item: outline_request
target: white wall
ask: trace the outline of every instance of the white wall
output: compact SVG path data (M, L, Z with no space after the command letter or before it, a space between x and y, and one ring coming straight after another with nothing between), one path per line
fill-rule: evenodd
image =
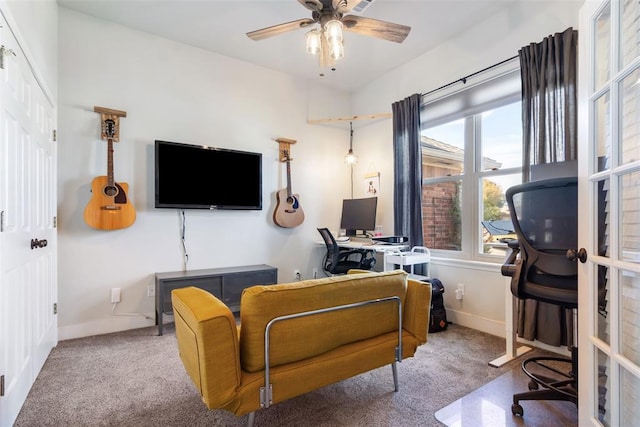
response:
M421 56L389 73L353 94L352 99L354 114L364 115L391 110L391 104L415 93L425 93L518 54L518 50L523 46L541 41L544 37L571 27L578 28L578 12L582 1L571 0L567 1L534 1L508 2L509 8L478 24ZM450 321L497 335L504 336L505 306L505 279L500 275L499 265L435 258L430 275L440 278L445 286L445 303ZM388 183L384 172L382 182L392 186L393 165L388 163L393 158L392 145L392 125L390 119L376 122L359 130L359 137L367 141L366 162L378 165L388 173ZM378 214L385 218L385 231L393 233L393 211L391 203L383 203L384 210ZM459 282L465 285L465 298L461 301L455 300L455 290Z
M155 139L202 144L263 153L263 211L186 211L186 244L189 256L189 270L265 263L279 268L279 282L293 281L293 269L300 269L304 277L310 277L312 268L319 267L324 248L314 244L320 239L316 227L338 228L341 199L349 195L349 174L342 160L348 146L348 130L306 124L309 104L317 102L306 95L330 90L312 87L300 79L130 29L60 7L59 14L59 180L58 184L59 244L59 339L111 332L155 323L142 317L111 316L110 288L122 288L122 301L115 312L141 312L153 317L154 299L146 296L146 286L154 284L154 272L182 270L179 210L154 209L153 144ZM127 182L138 219L129 229L102 232L88 227L83 220L83 210L89 200L91 179L106 172L106 142L99 139L99 114L93 112L94 105L126 111L128 117L121 119L120 142L115 144L114 179ZM287 230L274 225L272 219L276 190L286 186L285 166L278 162L278 136L298 140L292 147L292 184L294 193L299 193L306 218L302 226ZM334 91L322 101L334 100L338 110L349 104L347 93Z
M57 26L58 22L57 17L58 8L55 0L33 0L29 1L11 0L0 0L0 8L5 15L12 31L16 32L17 39L24 42L23 49L41 85L54 104L57 97Z

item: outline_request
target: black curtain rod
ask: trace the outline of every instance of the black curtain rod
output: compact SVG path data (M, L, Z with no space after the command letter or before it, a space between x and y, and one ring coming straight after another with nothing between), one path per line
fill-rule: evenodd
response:
M432 90L428 92L421 94L421 96L425 96L433 93L448 87L459 82L466 84L467 79L474 76L484 72L498 66L510 61L519 57L519 55L514 56L480 70L459 79L451 82L440 87Z

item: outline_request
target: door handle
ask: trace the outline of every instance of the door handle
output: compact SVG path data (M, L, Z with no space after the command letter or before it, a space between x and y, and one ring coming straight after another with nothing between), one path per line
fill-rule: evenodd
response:
M46 247L48 243L46 239L40 240L36 239L31 239L31 247L32 251L34 249Z
M582 248L578 249L580 250L571 249L567 250L566 256L568 260L573 261L579 260L581 263L585 263L587 259L587 253L586 249Z

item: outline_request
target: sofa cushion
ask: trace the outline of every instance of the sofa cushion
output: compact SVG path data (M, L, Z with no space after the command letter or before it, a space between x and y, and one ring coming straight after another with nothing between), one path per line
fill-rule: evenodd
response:
M291 314L395 296L404 304L407 286L407 273L401 270L391 272L354 274L275 285L256 286L245 289L241 299L241 315L240 350L243 370L251 373L265 369L264 350L264 335L267 324L274 318ZM319 355L345 344L355 342L398 330L398 305L394 302L383 302L350 309L329 312L275 323L270 330L270 366L273 367Z

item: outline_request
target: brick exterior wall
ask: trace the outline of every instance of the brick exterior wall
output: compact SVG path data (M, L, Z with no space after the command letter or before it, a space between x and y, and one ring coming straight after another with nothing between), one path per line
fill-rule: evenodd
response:
M456 250L461 250L460 197L461 181L444 182L435 184L423 185L422 192L423 239L425 246L433 249ZM434 156L422 155L422 179L450 176L460 176L462 169L462 163L454 161L448 164L443 163L440 159Z

